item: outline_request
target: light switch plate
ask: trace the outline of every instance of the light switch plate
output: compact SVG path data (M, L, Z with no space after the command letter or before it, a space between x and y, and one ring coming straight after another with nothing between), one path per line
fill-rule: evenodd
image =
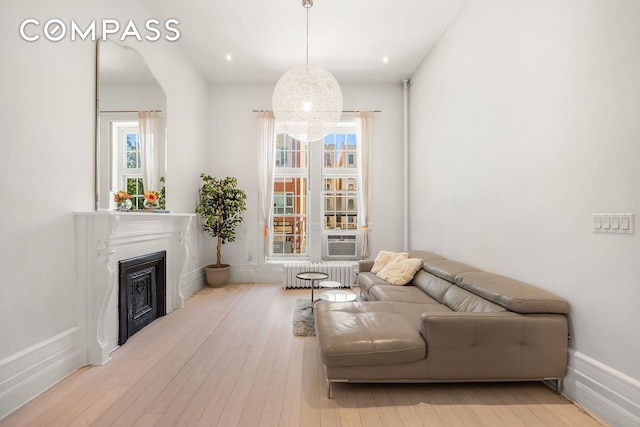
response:
M592 231L595 233L630 234L634 234L634 213L624 213L622 214L592 214Z

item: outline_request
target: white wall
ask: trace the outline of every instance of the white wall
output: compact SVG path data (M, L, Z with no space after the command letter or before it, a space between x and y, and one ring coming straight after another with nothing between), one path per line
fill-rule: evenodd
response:
M94 102L95 44L89 41L62 41L55 43L45 40L29 43L19 38L18 27L24 18L36 18L43 22L53 17L67 21L87 22L104 17L119 19L142 17L142 22L151 15L130 2L114 1L100 5L77 0L50 2L28 0L20 2L4 2L0 16L0 48L3 63L0 76L0 179L3 185L0 213L0 375L0 417L78 367L78 338L79 313L76 296L73 212L94 210ZM205 81L191 69L172 46L148 43L138 46L148 57L151 68L162 66L156 74L167 95L170 182L167 189L170 206L175 212L193 212L198 185L198 178L191 176L189 168L199 169L204 161L201 156L206 128L207 101ZM189 265L202 265L196 254ZM51 343L61 343L58 349Z
M223 248L223 261L232 265L232 280L280 281L280 277L270 267L264 268L261 258L263 239L259 221L258 182L256 140L256 114L252 110L271 109L271 100L274 84L249 84L221 85L217 84L210 87L210 120L209 163L203 172L214 176L223 177L228 175L237 177L239 186L247 192L248 199L244 222L238 230L236 242L226 244ZM402 250L403 211L402 192L403 166L402 148L403 140L403 86L399 84L342 84L344 110L381 110L374 115L372 151L372 162L373 166L370 232L372 255L381 249ZM215 248L210 238L209 256L212 261L215 256Z
M558 0L471 0L411 80L411 217L410 226L412 247L432 250L445 256L546 288L569 300L571 308L571 369L565 383L565 392L620 426L639 421L640 371L640 342L638 301L640 297L640 243L638 235L607 235L591 233L591 214L635 212L637 229L640 210L640 48L640 4L636 1Z

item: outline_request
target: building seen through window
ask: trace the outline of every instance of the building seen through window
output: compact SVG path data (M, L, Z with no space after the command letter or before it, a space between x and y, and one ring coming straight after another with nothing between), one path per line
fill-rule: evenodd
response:
M317 209L323 219L323 231L343 230L355 232L358 228L358 149L355 131L352 123L347 131L332 133L316 143L322 144L321 152L311 151L319 155L314 158L310 153L309 144L296 140L285 134L278 133L276 139L274 179L271 219L272 230L271 255L275 257L298 256L308 256L308 245L312 244L308 228L310 209ZM308 200L310 189L314 195L319 195L319 200ZM314 192L310 185L319 186ZM312 170L317 176L310 176Z

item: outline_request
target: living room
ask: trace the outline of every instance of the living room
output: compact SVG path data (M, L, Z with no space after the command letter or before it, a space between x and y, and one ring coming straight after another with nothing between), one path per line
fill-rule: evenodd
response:
M425 61L404 78L409 79L408 163L405 169L403 82L341 82L345 110L375 110L372 150L371 255L381 250L423 249L546 288L570 302L569 372L563 381L563 393L613 425L635 425L640 419L640 379L637 301L640 246L635 235L593 233L591 215L601 213L637 213L640 203L636 186L640 173L633 161L638 157L640 98L639 4L633 1L486 1L459 2L432 49L422 53ZM74 213L95 210L94 159L95 111L95 42L26 42L17 29L26 18L76 20L170 18L168 2L133 4L121 1L98 4L67 0L60 2L28 1L3 5L2 26L3 77L2 82L2 175L5 186L1 242L3 283L0 299L0 376L1 416L14 409L80 367ZM258 172L246 164L256 158L255 110L269 109L275 81L219 82L205 78L176 43L137 43L167 96L167 204L172 213L194 213L201 172L236 177L248 196L248 208L236 242L225 246L225 260L232 265L232 282L280 282L279 271L265 263L258 203ZM214 242L202 233L194 231L185 270L198 287L199 270L215 256ZM405 170L408 174L408 212L404 207ZM407 2L405 14L412 14L412 5ZM189 35L184 20L179 29Z

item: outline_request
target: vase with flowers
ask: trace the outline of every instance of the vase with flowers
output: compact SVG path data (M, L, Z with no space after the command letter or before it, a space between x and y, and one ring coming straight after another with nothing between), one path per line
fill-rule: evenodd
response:
M116 203L118 211L127 211L131 210L132 206L131 196L125 190L120 190L114 194L114 202Z
M157 209L159 205L159 191L153 190L148 191L144 192L144 198L143 207L146 209Z

